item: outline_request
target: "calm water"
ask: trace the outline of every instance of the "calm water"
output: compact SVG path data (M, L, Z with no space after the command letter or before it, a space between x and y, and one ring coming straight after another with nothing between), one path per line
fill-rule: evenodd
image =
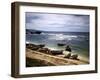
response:
M76 53L82 56L83 56L88 59L89 57L89 33L83 32L85 33L81 32L65 32L67 33L63 32L53 32L49 33L51 32L45 32L47 33L35 34L26 34L26 42L28 42L36 44L45 44L46 46L47 47L53 50L64 50L66 46L60 46L56 45L59 43L63 43L67 45L71 45L70 46L72 49L72 53Z

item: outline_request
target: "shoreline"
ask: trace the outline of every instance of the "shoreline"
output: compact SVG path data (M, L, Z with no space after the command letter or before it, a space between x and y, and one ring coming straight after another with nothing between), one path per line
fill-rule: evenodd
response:
M82 59L76 60L74 59L64 58L63 55L54 55L48 54L41 52L36 51L26 48L26 60L27 58L31 59L31 61L33 61L33 62L33 66L30 64L32 64L32 62L31 62L29 63L30 65L31 66L34 67L35 66L57 66L60 65L58 66L63 65L76 65L89 64L89 62L88 61L80 60ZM38 65L35 65L34 63L34 60L36 60L35 64L37 62ZM29 61L28 59L26 62L30 62ZM44 64L41 65L42 62ZM26 67L30 67L28 66L26 66ZM28 65L28 64L27 63L27 65ZM38 64L38 63L39 63L39 64Z
M36 47L41 46L38 48L42 48L40 49L45 48L46 50L53 51L64 51L64 50L52 48L47 47L45 44L36 44L38 43L34 44L36 43L26 42L26 48L30 48L30 49L34 50L32 47ZM83 60L84 61L89 62L89 59L82 54L80 54L76 52L71 51L73 52L71 52L72 55L77 54L79 59ZM31 47L30 47L27 47L27 43L29 45L30 43ZM44 52L45 54L45 49ZM39 52L41 52L40 50ZM49 52L48 54L50 54ZM36 51L37 51L37 50L36 49Z
M82 58L83 59L84 56L84 60L88 61L89 59L88 53L86 53L81 51L81 52L78 51L77 50L75 50L72 48L72 52L71 52L72 54L78 54L80 56L80 58ZM45 44L45 48L47 48L54 51L57 51L58 50L59 51L59 50L63 50L64 51L65 50L65 46L57 46L57 45L56 46L48 46L48 45L46 45L45 43L44 44ZM43 43L35 43L35 42L30 42L28 41L26 42L26 44L35 44L35 45L38 45ZM87 55L84 55L84 54L87 54ZM85 51L83 50L83 51ZM72 47L72 46L71 46Z

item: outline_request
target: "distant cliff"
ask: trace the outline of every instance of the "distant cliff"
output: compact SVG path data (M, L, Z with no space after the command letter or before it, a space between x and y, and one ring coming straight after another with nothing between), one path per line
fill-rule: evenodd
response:
M26 29L26 34L41 34L42 32L42 31L29 29Z

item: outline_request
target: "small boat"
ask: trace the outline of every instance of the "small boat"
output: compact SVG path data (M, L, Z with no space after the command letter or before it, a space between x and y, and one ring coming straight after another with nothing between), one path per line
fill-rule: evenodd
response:
M51 50L51 54L54 55L64 54L63 53L63 51L61 50Z
M67 44L61 43L56 44L59 46L65 46Z

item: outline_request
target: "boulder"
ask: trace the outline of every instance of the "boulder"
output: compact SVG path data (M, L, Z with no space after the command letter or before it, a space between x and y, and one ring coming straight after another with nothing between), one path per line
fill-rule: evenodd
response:
M73 54L70 58L72 59L76 59L77 61L78 57L78 54Z

